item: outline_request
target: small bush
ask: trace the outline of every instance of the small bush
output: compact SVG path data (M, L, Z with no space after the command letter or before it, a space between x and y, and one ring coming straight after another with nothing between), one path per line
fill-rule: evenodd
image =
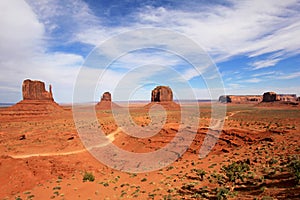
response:
M227 198L228 194L230 193L229 189L225 188L221 187L223 188L219 188L218 187L216 196L218 200L228 199Z
M297 181L297 184L300 184L300 160L298 159L290 161L290 164L289 162L288 166L294 175Z
M207 174L204 170L200 169L195 169L192 171L195 171L198 177L199 175L201 181L202 180L203 180L205 175Z
M93 182L95 179L94 175L90 172L85 172L83 176L83 180L84 182L88 181Z
M223 166L222 169L225 173L225 174L229 180L230 181L235 183L238 180L242 180L240 181L244 182L244 178L248 177L247 176L247 173L250 169L250 167L247 163L243 162L233 162L233 163L227 166Z
M143 182L148 181L146 180L148 179L144 178L140 180L142 181L140 182Z

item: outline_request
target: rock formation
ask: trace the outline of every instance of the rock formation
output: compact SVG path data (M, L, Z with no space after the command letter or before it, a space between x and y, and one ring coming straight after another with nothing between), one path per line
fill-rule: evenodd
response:
M280 97L274 92L265 92L263 95L263 102L269 102L280 101Z
M257 103L262 101L262 96L260 95L223 95L219 97L219 101L223 103L253 103L257 102Z
M292 102L297 101L297 97L296 94L278 94L278 95L280 99L280 101L288 101Z
M34 115L49 114L63 111L63 108L58 105L54 100L53 97L51 84L49 87L49 91L46 91L45 87L45 83L40 81L34 81L27 79L23 81L22 88L22 92L23 100L14 105L13 106L6 109L7 110L9 115L13 115L17 114L18 115L23 114L30 115Z
M158 86L152 90L151 95L151 103L148 104L143 107L149 110L153 105L158 104L162 106L167 110L176 110L180 109L180 105L174 102L173 99L173 93L170 87L166 86Z
M120 106L113 102L112 101L111 93L109 92L104 92L101 97L100 103L99 101L96 105L96 109L105 110L109 110L113 107L114 108L119 108Z
M219 102L224 103L231 103L232 101L229 95L223 95L219 97Z
M44 82L38 81L33 81L28 79L23 81L22 88L23 100L39 100L54 101L52 93L52 88L50 84L49 86L49 92L45 90L45 86Z
M111 94L108 92L106 92L104 93L103 94L101 98L101 101L111 101Z
M171 88L167 86L157 86L156 88L152 90L151 101L152 102L162 102L173 101L173 94Z

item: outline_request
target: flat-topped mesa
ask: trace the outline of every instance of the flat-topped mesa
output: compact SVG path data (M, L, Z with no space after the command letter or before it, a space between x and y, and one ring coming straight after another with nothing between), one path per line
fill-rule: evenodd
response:
M269 102L280 101L280 96L278 95L274 92L265 92L263 95L263 102Z
M262 95L223 95L219 97L219 102L224 103L254 103L261 102L262 100Z
M173 101L173 93L170 87L166 86L157 86L156 88L152 90L151 97L151 102L166 102Z
M107 101L111 102L111 93L109 92L104 92L101 98L101 101Z
M52 88L50 84L49 86L49 93L45 88L45 83L37 80L33 81L29 79L27 79L23 81L22 88L23 100L41 100L50 101L54 101L52 93Z

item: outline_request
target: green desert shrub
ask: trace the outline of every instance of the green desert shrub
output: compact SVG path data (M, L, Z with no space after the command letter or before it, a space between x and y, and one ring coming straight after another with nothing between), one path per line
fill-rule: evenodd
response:
M90 172L85 172L83 176L83 180L84 182L88 181L93 182L95 179L94 175Z
M288 165L288 166L295 177L297 181L297 184L300 184L300 161L299 159L295 159L295 160L290 161Z
M222 170L225 174L229 181L234 182L234 183L238 180L242 180L240 181L244 182L244 179L248 177L247 174L247 173L250 169L250 167L247 163L240 161L238 162L234 162L231 164L222 167Z

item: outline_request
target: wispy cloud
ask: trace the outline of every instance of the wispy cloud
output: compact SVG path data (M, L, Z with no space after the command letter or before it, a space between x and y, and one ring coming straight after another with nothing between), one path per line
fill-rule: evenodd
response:
M260 60L249 64L252 66L253 66L253 70L254 70L270 67L274 66L282 59L280 59L276 58L278 59L274 59Z
M204 46L206 50L213 55L218 60L228 59L229 57L241 54L247 54L250 56L256 56L280 50L284 51L285 54L297 51L299 54L299 46L300 38L295 36L300 34L299 23L300 15L298 11L299 5L299 1L231 1L230 5L212 7L198 12L186 12L181 10L160 8L156 8L148 7L139 14L137 19L143 24L151 23L152 25L164 27L167 26L175 29L188 35Z
M247 79L243 80L243 82L250 83L258 83L262 81L264 79L256 78L250 78L252 79Z
M276 78L279 79L284 79L285 80L299 78L300 76L300 72L294 72L296 73L282 74L277 76Z
M267 76L276 74L276 72L275 71L271 71L269 72L265 72L253 74L252 77L258 77L263 76Z

